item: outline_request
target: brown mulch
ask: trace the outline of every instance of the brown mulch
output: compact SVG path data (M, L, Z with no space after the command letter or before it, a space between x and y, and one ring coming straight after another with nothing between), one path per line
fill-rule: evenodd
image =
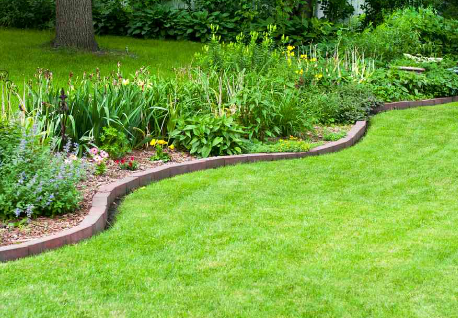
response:
M134 157L139 164L139 169L135 171L121 170L114 161L107 162L107 172L101 176L96 176L91 174L77 186L81 193L83 198L78 210L74 212L52 218L48 217L40 217L29 221L29 223L17 226L7 226L12 222L3 223L0 220L0 246L24 243L35 239L54 234L79 225L88 213L91 207L92 199L100 186L111 183L137 172L164 165L183 162L195 159L188 154L174 151L170 153L171 157L171 161L164 163L160 161L153 162L148 159L155 154L155 150L135 150L125 158Z
M79 225L88 213L91 206L92 199L99 187L130 175L135 172L126 170L121 170L115 162L110 160L107 164L107 172L101 176L96 176L91 174L77 186L81 193L83 198L79 208L77 211L53 218L45 217L41 217L31 220L26 224L18 226L8 226L9 223L2 223L0 220L0 246L3 246L22 243L53 234ZM136 172L145 170L163 165L185 162L195 159L188 154L176 151L170 151L171 161L166 163L159 161L153 162L148 159L155 154L155 150L135 150L125 158L134 157L139 164L139 168ZM330 131L336 133L342 131L348 132L352 126L340 126L326 127L316 126L314 133L308 133L306 137L313 142L328 143L323 140L323 136L326 131Z

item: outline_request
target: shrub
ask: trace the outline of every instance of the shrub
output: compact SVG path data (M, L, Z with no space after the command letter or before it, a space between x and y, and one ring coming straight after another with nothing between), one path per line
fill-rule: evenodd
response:
M54 0L0 0L0 26L20 28L36 28L41 29L46 28L50 28L53 24L55 16L55 7Z
M394 12L386 17L385 21L374 29L370 28L366 29L361 35L357 34L354 37L344 41L349 45L357 46L368 54L384 61L390 61L396 58L402 57L403 53L420 54L429 56L434 55L442 56L449 54L456 54L458 47L457 41L458 37L458 21L444 18L437 14L437 12L430 8L405 8Z
M116 159L123 157L126 154L132 150L129 147L129 142L125 134L113 127L103 127L103 132L100 138L101 143L100 148L108 153L111 158Z
M63 153L52 154L49 147L42 147L39 142L39 136L35 130L29 132L23 131L19 140L12 148L9 155L2 158L0 162L0 219L12 219L24 216L31 218L41 216L52 216L72 211L78 206L80 196L75 185L84 177L86 169L84 165L77 160L74 154L70 153L71 143L67 144Z
M244 137L248 135L244 128L236 123L233 117L229 117L225 115L218 117L207 115L196 116L189 118L181 118L178 120L176 130L171 133L170 137L175 140L175 144L189 150L191 154L197 155L205 158L211 155L229 155L240 154L245 150L247 145Z
M359 120L363 120L367 118L372 110L382 104L371 92L366 85L359 85L349 84L336 87L332 90L324 89L326 90L316 89L312 90L305 94L305 110L309 116L319 123L324 124L350 124Z
M425 73L408 72L396 69L383 70L383 69L378 70L371 79L369 87L380 100L388 101L415 100L439 97L453 96L458 94L458 76L445 68L436 66L431 68Z

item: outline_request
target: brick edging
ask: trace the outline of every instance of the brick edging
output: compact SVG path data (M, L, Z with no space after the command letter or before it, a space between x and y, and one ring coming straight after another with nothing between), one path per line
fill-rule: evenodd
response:
M302 158L336 152L352 146L362 138L367 129L368 121L358 121L351 129L345 138L313 149L307 152L293 153L265 153L215 157L163 166L134 173L130 176L100 187L98 192L94 195L91 208L88 214L78 226L65 230L53 235L23 243L0 247L0 263L39 254L48 250L56 249L65 245L77 243L101 232L106 228L109 208L116 198L124 196L133 190L153 182L158 181L182 174L203 170L244 163ZM396 109L404 109L422 106L443 104L458 101L457 97L439 98L429 100L388 103L374 110L374 114L385 111Z

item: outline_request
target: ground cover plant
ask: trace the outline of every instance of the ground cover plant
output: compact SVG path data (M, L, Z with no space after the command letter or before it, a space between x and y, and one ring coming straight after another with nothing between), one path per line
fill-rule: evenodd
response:
M456 224L457 220L457 160L458 142L456 124L458 104L386 112L373 118L368 133L358 145L335 154L281 162L268 162L230 167L180 176L138 190L122 203L117 221L111 229L88 241L34 257L0 265L0 309L4 317L30 316L103 317L121 316L156 317L197 316L202 317L276 317L280 316L331 317L424 317L454 317L458 305L456 295L458 261Z

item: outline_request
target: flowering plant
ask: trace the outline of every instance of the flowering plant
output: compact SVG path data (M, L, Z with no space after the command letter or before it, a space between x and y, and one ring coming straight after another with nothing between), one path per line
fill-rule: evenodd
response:
M20 129L18 139L11 140L8 148L2 148L2 141L5 136L0 129L0 153L9 155L0 156L0 219L16 219L24 216L31 218L42 216L52 216L69 212L76 209L81 197L75 185L86 176L87 167L84 162L77 159L75 155L78 151L79 146L68 141L61 153L51 153L49 145L41 145L39 141L40 135L34 126L31 130Z
M103 175L105 174L107 169L106 162L106 161L109 157L108 153L95 147L89 150L89 154L92 158L92 159L95 164L95 170L94 174L97 175Z
M170 161L170 157L169 153L164 152L164 148L168 148L170 150L174 150L174 145L168 145L168 142L164 140L160 140L154 139L150 142L150 145L155 147L156 151L156 154L149 159L152 161L163 161L164 163Z
M128 159L130 160L120 159L122 160L116 160L115 163L119 165L119 168L123 170L128 170L133 171L138 170L139 164L137 160L132 156Z

